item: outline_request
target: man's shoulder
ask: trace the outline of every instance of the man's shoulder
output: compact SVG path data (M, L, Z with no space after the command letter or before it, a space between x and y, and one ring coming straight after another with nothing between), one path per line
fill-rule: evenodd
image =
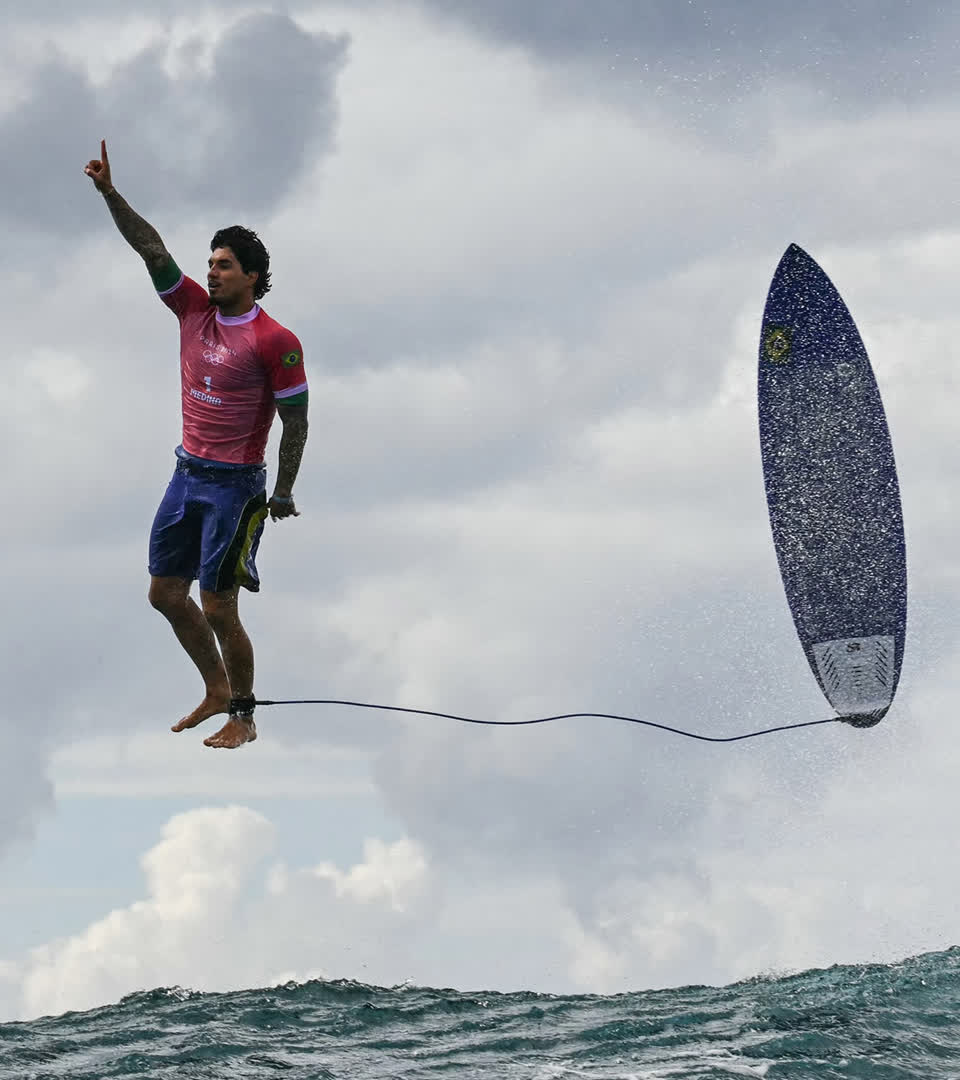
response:
M158 290L158 295L162 302L177 314L182 320L188 316L206 316L212 312L208 293L200 284L181 272L177 269L178 275L173 284L162 290Z
M280 323L261 308L255 324L257 333L259 347L262 352L277 353L281 355L291 352L302 352L302 347L298 338L291 330Z

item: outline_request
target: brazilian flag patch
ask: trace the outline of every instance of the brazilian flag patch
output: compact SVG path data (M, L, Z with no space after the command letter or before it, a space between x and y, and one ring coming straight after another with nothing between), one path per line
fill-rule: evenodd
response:
M300 352L292 351L282 356L281 359L282 363L285 368L291 368L300 363L302 358Z
M785 327L771 327L764 338L763 346L765 357L775 363L784 363L788 361L790 355L792 343L792 334L790 329Z

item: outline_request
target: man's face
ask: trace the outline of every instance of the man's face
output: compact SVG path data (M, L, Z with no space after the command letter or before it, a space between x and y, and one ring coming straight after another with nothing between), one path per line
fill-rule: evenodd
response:
M249 293L252 301L252 289L258 277L257 271L245 273L230 247L222 247L213 250L208 261L208 289L212 303L221 307L234 306Z

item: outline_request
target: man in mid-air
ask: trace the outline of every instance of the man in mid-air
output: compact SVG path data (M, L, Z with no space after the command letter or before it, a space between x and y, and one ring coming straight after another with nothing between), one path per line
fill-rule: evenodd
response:
M156 230L134 212L114 188L104 141L99 159L90 160L84 170L104 198L121 234L144 261L160 297L179 319L183 428L174 474L158 509L151 532L149 549L150 603L165 616L204 680L206 694L200 704L171 728L178 732L195 726L213 715L229 713L223 728L203 741L209 747L234 748L256 739L253 648L238 615L238 588L259 591L255 558L267 513L274 521L298 515L292 493L307 435L308 392L300 341L256 304L270 288L269 254L255 233L239 225L221 230L212 238L206 289L181 273ZM268 501L264 452L275 412L283 424L276 484ZM193 579L199 579L200 607L189 596Z

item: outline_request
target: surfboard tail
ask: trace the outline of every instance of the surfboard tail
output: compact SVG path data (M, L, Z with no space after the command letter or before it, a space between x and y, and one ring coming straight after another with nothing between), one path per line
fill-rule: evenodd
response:
M839 716L837 719L854 727L859 728L868 728L874 726L880 722L887 713L886 708L877 713L862 715L857 715Z
M875 716L879 719L890 708L897 685L896 642L892 635L872 635L845 638L812 644L810 648L811 665L828 701L841 716Z

